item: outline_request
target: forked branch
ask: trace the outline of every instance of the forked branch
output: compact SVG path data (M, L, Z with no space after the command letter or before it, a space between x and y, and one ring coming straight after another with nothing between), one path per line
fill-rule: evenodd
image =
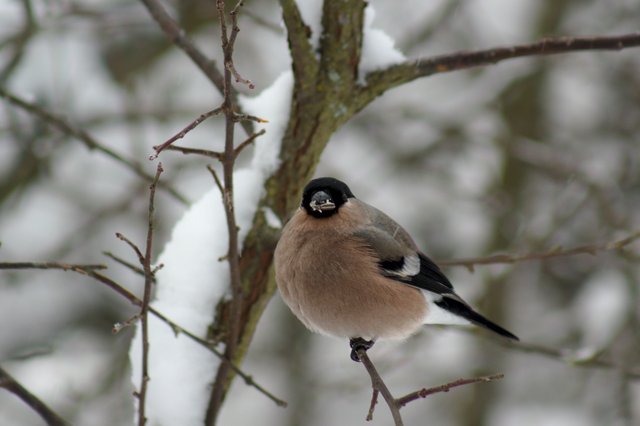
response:
M366 420L369 421L373 419L373 415L379 394L382 395L391 413L395 426L401 426L404 424L401 416L400 409L409 403L416 400L425 398L436 393L447 392L453 388L470 384L495 381L503 378L504 374L499 374L472 378L460 379L441 385L429 388L424 388L398 398L394 397L368 356L365 348L360 348L355 351L370 377L372 388L372 397Z

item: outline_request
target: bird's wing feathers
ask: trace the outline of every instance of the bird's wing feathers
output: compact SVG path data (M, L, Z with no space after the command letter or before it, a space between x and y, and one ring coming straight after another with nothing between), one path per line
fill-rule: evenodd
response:
M425 255L419 252L415 243L408 233L396 222L384 213L377 209L363 202L357 201L365 212L369 220L368 224L354 232L353 236L361 240L366 246L372 250L378 261L382 274L402 282L439 295L450 294L454 295L453 286L437 265Z
M456 316L489 329L508 338L519 340L516 336L476 312L461 298L456 294L451 283L436 264L429 257L418 251L414 242L406 231L392 219L377 209L360 201L370 220L370 223L354 232L352 236L359 240L372 251L378 262L381 274L398 282L415 287L424 291L437 307Z

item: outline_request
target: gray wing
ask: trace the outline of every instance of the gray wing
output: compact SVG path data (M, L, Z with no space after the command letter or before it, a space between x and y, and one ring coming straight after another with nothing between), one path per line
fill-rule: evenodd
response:
M381 272L384 275L402 282L440 295L449 293L454 295L453 286L437 265L423 253L419 252L415 243L406 230L383 212L359 200L352 200L357 202L369 218L368 223L354 233L355 237L362 240L376 254Z
M408 233L392 219L381 211L358 200L352 200L358 202L366 212L370 222L352 234L373 251L376 256L381 274L398 282L418 288L432 294L435 305L449 312L506 337L517 340L516 336L476 312L461 298L456 294L451 283L441 270L429 257L418 251L415 243Z

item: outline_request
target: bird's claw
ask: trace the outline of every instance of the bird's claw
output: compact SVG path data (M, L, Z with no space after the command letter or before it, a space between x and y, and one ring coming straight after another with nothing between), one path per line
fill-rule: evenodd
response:
M362 348L365 352L373 346L374 342L373 340L366 340L362 338L358 337L359 338L354 338L350 339L351 354L350 355L351 359L356 362L360 362L360 358L357 353Z

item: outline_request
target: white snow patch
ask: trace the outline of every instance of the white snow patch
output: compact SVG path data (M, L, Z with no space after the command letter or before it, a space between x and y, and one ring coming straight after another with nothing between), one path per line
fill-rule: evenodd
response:
M228 238L225 215L219 190L215 186L189 208L174 228L171 237L158 261L166 266L157 273L157 291L152 306L180 325L198 336L205 336L216 305L229 291L229 272L228 263L219 259L227 253ZM176 336L170 327L153 316L149 316L150 347L149 360L149 377L146 406L149 425L203 425L209 393L219 361L213 354L183 335ZM255 98L241 97L240 103L246 113L270 120L265 126L267 133L256 140L250 168L235 171L234 175L236 220L239 227L239 239L240 247L249 230L264 188L264 181L278 168L280 144L287 123L293 80L291 72L285 72L268 88ZM138 389L141 373L141 336L138 328L130 350L133 384Z
M386 33L383 30L371 28L375 17L375 9L369 4L365 10L365 15L364 30L362 48L359 70L360 75L359 78L363 84L366 73L385 67L402 62L406 59L405 55L394 47L395 41Z
M272 209L268 208L263 208L263 212L265 217L265 219L269 227L276 229L281 229L283 226L282 222Z
M296 0L298 9L304 22L311 30L310 41L315 50L319 47L319 38L322 31L322 11L324 0Z
M395 42L387 33L380 29L372 28L375 17L375 11L372 5L368 4L365 11L363 30L363 38L361 56L359 67L359 81L364 84L366 74L371 71L389 66L398 63L403 62L406 58L404 54L395 48ZM319 39L322 32L322 13L323 1L319 0L297 0L297 5L303 20L307 26L311 29L310 41L314 49L318 49L319 45Z

